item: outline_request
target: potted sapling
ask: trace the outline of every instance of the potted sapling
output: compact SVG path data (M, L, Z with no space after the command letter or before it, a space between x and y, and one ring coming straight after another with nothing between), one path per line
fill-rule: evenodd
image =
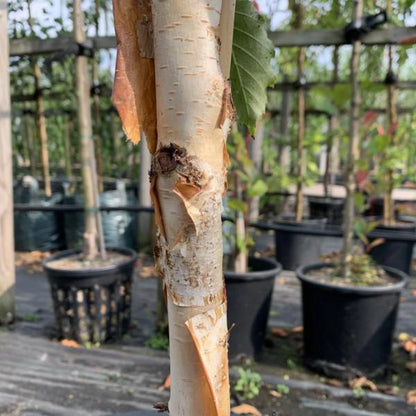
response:
M226 214L232 215L233 223L231 227L224 225L230 232L227 237L233 242L234 249L225 258L224 264L225 270L225 280L228 303L228 323L234 327L230 330L229 351L230 358L236 358L242 355L253 358L258 358L267 332L267 325L275 279L282 269L280 264L274 259L255 256L249 256L250 248L255 244L249 232L249 215L250 199L264 195L267 190L267 185L256 171L253 163L248 156L247 143L243 136L235 128L228 142L228 147L231 158L230 180Z
M338 262L316 264L302 267L297 270L297 275L301 282L304 332L304 362L313 369L330 376L350 378L361 374L369 377L382 373L387 365L391 349L401 290L406 282L406 274L396 269L376 266L367 253L357 252L353 237L354 227L354 219L356 152L359 147L359 121L360 99L358 79L358 72L361 42L359 37L354 37L352 41L353 49L351 60L351 79L352 91L350 115L350 131L346 177L346 187L347 193L344 210L343 248L341 258ZM359 25L362 17L363 0L355 0L354 5L354 23Z
M81 144L82 170L84 197L85 231L83 235L83 248L59 252L44 260L43 266L51 286L51 291L60 337L73 339L82 344L99 344L110 339L115 340L120 339L121 335L129 329L133 270L137 255L133 250L125 248L105 248L99 208L98 191L93 142L92 138L90 100L88 76L87 57L80 55L76 59L79 132ZM74 38L79 45L86 40L80 0L74 0Z
M379 166L375 174L376 183L374 189L376 194L383 194L382 213L371 211L377 203L378 199L373 197L370 212L371 216L367 217L368 221L378 220L378 224L375 230L384 237L384 242L373 249L371 255L377 263L397 268L410 275L414 241L413 235L416 230L416 225L413 217L400 215L394 208L393 189L399 188L405 176L404 172L407 154L407 147L405 141L406 126L396 122L385 129L381 125L377 125L377 134L372 137L368 144L367 149L370 158L381 155L382 162Z

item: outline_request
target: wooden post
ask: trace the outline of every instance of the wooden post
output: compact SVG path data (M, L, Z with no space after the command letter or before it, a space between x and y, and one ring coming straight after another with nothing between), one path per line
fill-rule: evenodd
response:
M7 26L7 0L0 0L0 323L8 323L12 321L15 315L14 294L15 279L14 268L14 245L13 222L12 176L11 124L10 94L9 79L9 50Z

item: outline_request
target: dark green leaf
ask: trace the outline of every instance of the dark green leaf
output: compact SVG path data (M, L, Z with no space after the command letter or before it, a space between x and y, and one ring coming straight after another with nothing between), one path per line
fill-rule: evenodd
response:
M272 42L268 39L263 20L259 16L251 0L237 0L236 5L230 79L231 77L232 93L233 99L240 122L246 125L253 136L254 134L256 120L265 112L267 100L266 88L275 81L275 75L271 66L271 59L274 54L274 48Z

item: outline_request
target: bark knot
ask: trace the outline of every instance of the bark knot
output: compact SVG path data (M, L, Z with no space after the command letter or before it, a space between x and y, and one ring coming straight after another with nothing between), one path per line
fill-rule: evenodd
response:
M201 188L203 185L204 179L204 175L196 165L196 158L188 155L186 149L170 142L169 146L164 146L157 151L153 159L150 175L151 177L158 174L168 174L175 171L185 180L185 182Z

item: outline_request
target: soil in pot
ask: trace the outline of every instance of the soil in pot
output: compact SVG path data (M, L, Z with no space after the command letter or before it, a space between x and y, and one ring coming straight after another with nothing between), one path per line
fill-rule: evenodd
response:
M249 258L249 267L250 271L246 273L240 273L225 271L225 280L227 296L227 317L229 326L235 325L230 332L229 347L229 357L234 358L240 355L244 355L248 357L257 358L260 354L266 333L269 313L275 278L282 270L281 265L272 259L253 258Z
M108 250L109 261L105 263L101 260L93 262L86 262L80 261L80 249L69 250L55 254L44 261L43 266L51 286L51 293L57 322L61 338L73 339L82 344L89 342L94 343L102 343L109 340L117 340L129 329L131 314L131 303L134 265L137 257L135 251L128 249L114 248Z
M391 349L399 302L400 293L406 282L406 276L403 272L387 267L382 267L388 276L384 277L388 283L366 287L361 287L325 281L322 277L322 272L326 269L333 269L334 264L322 263L300 268L297 272L297 277L301 279L304 333L304 359L307 366L330 377L349 378L361 375L372 377L383 372L387 365Z

